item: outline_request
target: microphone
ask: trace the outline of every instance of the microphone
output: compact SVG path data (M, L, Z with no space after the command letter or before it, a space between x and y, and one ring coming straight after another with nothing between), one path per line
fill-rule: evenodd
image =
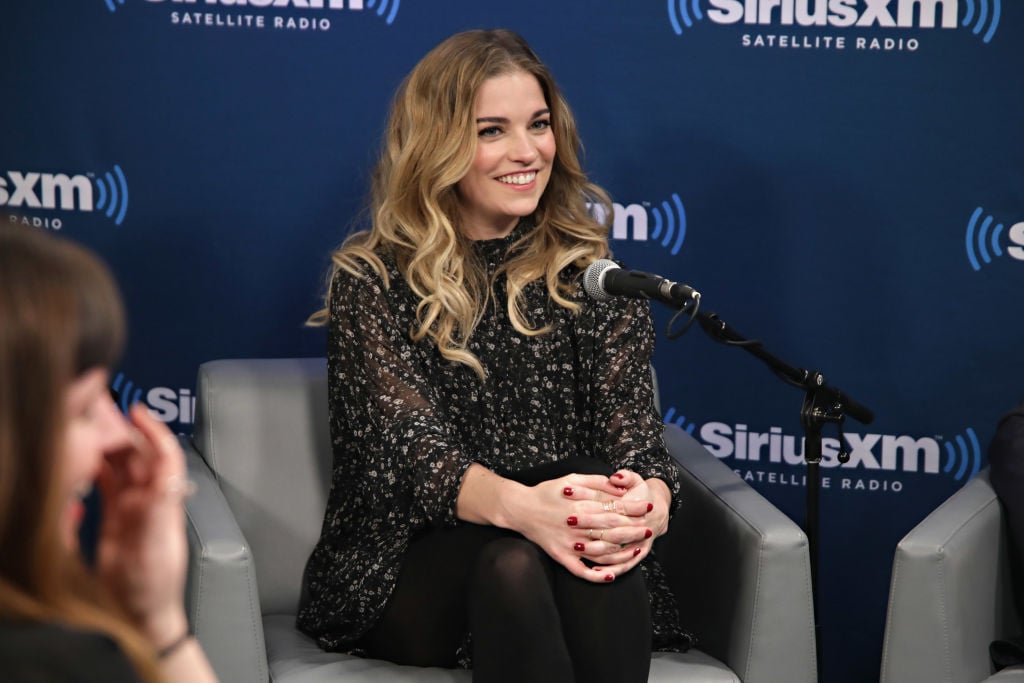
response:
M671 281L656 275L639 271L623 269L610 259L600 259L588 266L584 274L583 286L588 295L596 300L606 301L617 295L633 298L649 298L679 309L690 301L700 299L700 293L687 285Z

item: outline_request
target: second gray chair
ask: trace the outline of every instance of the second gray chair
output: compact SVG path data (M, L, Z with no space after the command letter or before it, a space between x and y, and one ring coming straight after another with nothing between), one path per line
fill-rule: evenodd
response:
M901 540L896 549L892 573L881 670L881 683L989 683L1017 681L1024 683L1024 667L1016 667L993 675L988 646L994 639L1010 637L1022 631L1013 607L1005 521L986 468L939 506Z

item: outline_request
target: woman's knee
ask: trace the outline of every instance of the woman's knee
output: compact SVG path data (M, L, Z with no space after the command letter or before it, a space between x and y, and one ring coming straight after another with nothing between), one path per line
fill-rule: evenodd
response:
M549 569L547 556L541 548L527 539L518 537L509 537L495 540L488 543L481 549L475 572L477 582L490 587L511 590L518 585L535 583L546 579Z
M566 461L569 465L572 472L580 474L596 474L610 476L616 471L606 462L597 458L582 456L571 457Z
M530 469L509 475L511 479L528 486L533 486L537 484L571 474L597 474L608 476L613 474L614 470L608 463L596 458L584 456L573 456L568 458L538 466Z

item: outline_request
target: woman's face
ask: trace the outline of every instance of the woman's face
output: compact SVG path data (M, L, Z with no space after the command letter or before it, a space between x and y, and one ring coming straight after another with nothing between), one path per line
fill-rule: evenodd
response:
M474 108L477 132L477 147L471 167L457 185L464 233L472 239L488 239L506 236L513 229L520 218L532 214L536 209L549 181L556 148L549 108L539 83L533 75L519 71L487 79L482 85L477 95Z
M111 398L107 385L108 374L105 369L97 368L88 371L72 382L64 393L64 438L61 446L59 478L63 503L61 517L61 535L69 549L77 548L79 528L85 511L83 500L91 490L100 470L105 455L129 447L132 440L130 426Z

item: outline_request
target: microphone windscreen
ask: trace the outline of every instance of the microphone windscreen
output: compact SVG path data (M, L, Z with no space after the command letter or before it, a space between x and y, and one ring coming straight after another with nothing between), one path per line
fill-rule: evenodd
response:
M610 269L620 268L615 262L608 259L599 259L588 266L584 273L583 284L584 289L589 296L594 299L600 301L607 301L611 299L612 295L605 291L602 281L602 277L605 272Z

